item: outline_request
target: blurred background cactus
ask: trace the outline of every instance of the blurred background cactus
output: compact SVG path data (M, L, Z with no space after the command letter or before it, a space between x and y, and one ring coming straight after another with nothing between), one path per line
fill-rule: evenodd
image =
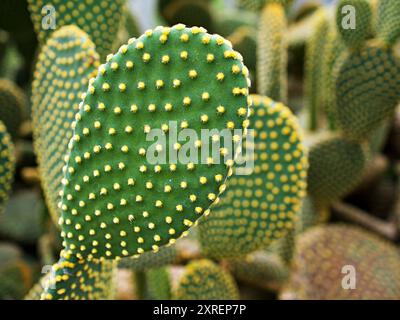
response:
M0 2L0 299L152 299L400 299L400 1L391 0L56 0L52 2L28 0L4 0ZM173 122L177 122L177 132L227 129L235 142L241 142L243 162L223 159L229 150L219 146L216 158L209 157L203 162L153 164L147 161L154 141L146 140L153 129L158 129L165 138L173 135ZM223 141L219 134L213 134L209 148ZM204 147L204 141L193 141L196 151ZM172 150L184 150L184 144L174 143ZM155 156L167 151L157 144Z

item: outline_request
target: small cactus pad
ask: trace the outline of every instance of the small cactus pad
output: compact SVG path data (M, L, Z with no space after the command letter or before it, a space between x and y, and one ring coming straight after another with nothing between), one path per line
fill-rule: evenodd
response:
M54 0L50 2L43 0L28 0L31 17L39 40L43 45L54 30L52 22L57 29L64 26L71 25L76 25L88 34L95 44L97 52L103 57L110 53L113 47L113 43L117 40L117 35L122 18L125 0ZM42 27L44 22L47 28ZM42 14L43 10L47 15Z
M59 193L62 189L61 181L63 177L64 158L68 150L68 144L73 134L71 124L74 120L75 113L79 111L79 105L82 93L87 90L89 80L95 73L99 64L99 57L92 42L87 35L76 26L65 26L54 32L43 47L39 56L34 75L34 80L32 90L32 107L33 129L35 141L35 151L37 155L43 189L53 221L57 222L60 216L60 211L57 205L59 201Z
M290 280L281 294L282 299L338 299L342 300L355 299L400 299L400 255L397 248L391 244L370 233L356 227L341 225L330 225L313 228L299 237L293 263L293 269ZM350 281L344 281L345 277L350 278L351 273L355 273L356 289L350 290L342 287L343 283L350 284ZM350 267L345 269L346 265Z
M386 43L393 44L399 39L400 35L400 2L391 0L379 0L377 8L378 12L377 21L377 34L378 38L382 39Z
M342 137L334 135L322 138L310 147L309 158L310 165L308 175L308 192L311 197L326 202L334 201L350 192L361 180L367 160L367 153L364 147L360 144L356 142L350 141Z
M138 257L133 257L121 259L119 263L119 268L128 268L134 271L144 271L152 268L156 268L164 266L170 264L174 263L177 259L178 252L175 246L165 246L160 248L158 252L152 252L152 251L144 253Z
M193 261L187 265L184 272L179 281L178 287L174 293L174 298L178 300L234 300L239 299L239 295L237 285L230 273L213 262L209 260L204 259L202 260L197 260Z
M109 56L105 65L100 66L98 76L92 79L77 115L74 136L70 144L71 151L68 158L61 208L63 212L60 222L66 246L79 257L110 259L140 254L150 250L157 251L162 245L171 244L194 224L199 217L209 212L209 208L225 188L225 179L232 170L233 160L225 157L227 148L218 148L212 157L204 154L228 133L239 139L248 122L248 70L243 64L241 55L233 50L229 42L217 35L209 35L202 27L187 28L182 24L171 27L159 27L148 31L138 39L132 39L115 54ZM191 135L191 141L181 145L183 138L176 139L182 131ZM200 139L201 132L208 129L214 131L212 139ZM199 153L191 152L190 159L181 153L188 146ZM184 160L174 160L175 152Z
M286 39L284 35L287 27L287 23L284 9L280 4L273 3L265 6L261 14L258 31L258 36L257 59L258 63L257 70L257 84L259 94L268 96L277 101L287 102L287 63L288 58L287 45Z
M287 229L293 228L293 223L300 210L302 199L305 195L307 168L307 160L302 142L302 135L297 119L287 107L268 98L257 96L252 96L253 104L251 115L251 128L255 130L249 132L254 134L254 169L251 175L243 176L233 176L229 181L229 189L216 207L212 209L212 213L199 223L199 234L203 253L207 256L216 257L233 257L246 254L269 244L272 240L280 238L284 235Z
M362 45L365 41L371 34L372 30L372 9L369 0L340 0L337 5L336 12L336 23L338 32L340 33L343 40L349 47L358 47ZM350 13L345 10L342 13L342 10L349 6L354 8L355 20L355 26L351 25L350 20L346 23L345 15Z
M7 128L7 130L11 135L14 139L18 134L19 128L26 114L26 98L24 92L17 85L10 81L6 79L0 79L0 119L4 124Z
M5 204L8 199L8 196L11 189L14 176L15 165L14 148L11 138L6 129L3 123L0 120L0 214L4 207Z
M41 296L41 300L108 300L113 298L114 294L115 261L92 262L83 260L79 260L67 251L63 250L60 255L60 260L53 266L51 271L41 281L43 288ZM34 288L36 292L38 288Z
M357 139L362 138L375 128L386 118L391 115L397 105L400 101L400 56L396 55L395 50L375 40L367 43L367 45L358 50L341 56L336 74L336 105L339 124L345 133L350 136Z
M289 271L283 260L279 256L279 255L263 251L257 251L243 258L229 260L229 268L236 279L244 283L267 289L276 289L280 287L283 282L287 280L289 273Z
M24 260L22 251L15 245L7 243L0 243L0 300L17 300L23 298L29 288L32 284L32 271L29 265Z

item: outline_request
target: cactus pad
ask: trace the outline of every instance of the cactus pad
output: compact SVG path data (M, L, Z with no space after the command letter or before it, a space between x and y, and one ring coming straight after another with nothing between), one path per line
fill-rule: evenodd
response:
M377 7L378 14L377 15L377 34L378 38L382 39L386 43L393 44L399 39L400 35L400 2L396 1L388 0L379 0Z
M15 165L14 148L11 138L6 129L3 123L0 120L0 214L4 207L5 204L8 199L8 196L11 189L14 176Z
M246 254L269 244L272 240L280 238L284 235L287 229L293 228L293 223L300 210L306 187L307 160L302 142L302 135L296 118L287 107L280 103L276 103L268 98L253 96L253 103L251 125L254 130L254 169L252 174L247 176L234 176L229 181L229 189L216 207L212 209L212 213L199 223L199 233L203 253L214 258L227 257L233 257Z
M46 199L53 221L57 222L61 212L57 207L59 200L59 193L62 189L61 181L63 177L64 158L68 150L68 145L73 133L71 124L74 120L75 113L79 111L79 105L82 93L87 90L88 81L95 73L99 64L99 57L92 42L87 35L76 26L66 26L54 32L43 47L37 62L32 90L32 109L33 127L35 142L35 151L37 155L42 185Z
M289 282L281 294L281 298L292 299L375 299L400 299L400 255L397 248L391 244L370 233L358 228L344 225L329 225L331 226L313 228L299 237L294 258L294 269ZM353 266L355 271L356 288L352 290L347 290L342 287L342 283L348 272L341 273L343 266ZM323 263L320 262L323 256Z
M7 128L7 130L11 135L14 139L18 134L19 128L26 114L26 98L24 92L17 85L10 81L6 79L0 79L0 120L4 123Z
M310 166L308 174L308 192L311 197L326 202L334 201L352 191L355 188L362 178L367 159L367 153L364 147L358 143L347 140L337 135L325 137L311 146L309 154L309 160Z
M212 261L204 259L205 260L195 260L187 265L184 272L179 281L178 287L173 297L178 300L233 300L239 298L238 288L233 278L230 273L214 263Z
M132 39L114 55L110 55L106 64L100 67L98 76L92 79L76 119L73 139L70 144L71 151L68 158L61 208L63 212L60 222L66 246L79 257L110 259L141 254L151 250L156 251L162 246L173 242L193 225L198 218L209 212L209 208L225 188L225 179L231 170L232 160L224 161L225 148L217 149L217 156L203 158L205 151L221 139L221 131L232 133L233 129L241 129L247 125L248 103L248 69L243 65L241 56L233 50L229 42L217 35L210 35L201 27L186 28L183 24L172 27L159 27L148 31L138 39ZM184 129L192 129L191 133L200 136L201 130L219 130L212 141L191 140L184 145L173 139ZM199 151L197 155L177 161L173 159L175 152L186 146ZM232 134L240 139L238 132Z
M336 23L338 32L341 34L343 40L348 46L353 48L361 46L365 41L371 34L372 30L372 9L369 0L340 0L337 5L336 16ZM355 10L355 20L356 24L354 29L343 25L344 20L344 15L342 12L342 8L346 6L352 6Z
M357 139L364 137L373 129L377 127L384 119L391 115L400 100L400 57L395 52L393 48L388 47L382 43L374 40L368 42L366 46L356 51L342 55L338 63L338 68L336 71L336 100L338 120L340 126L346 134Z
M262 95L266 95L277 101L287 102L287 59L288 61L287 43L284 35L287 27L287 23L284 9L280 4L273 3L265 6L261 14L258 31L258 38L257 59L258 63L257 70L257 80L258 92Z
M95 44L97 52L103 57L110 53L117 38L117 34L120 27L119 21L122 21L125 0L52 0L51 5L54 9L55 21L53 20L57 29L58 28L69 25L76 25L88 34ZM50 4L44 0L28 0L31 17L39 40L43 45L55 29L50 28L46 29L42 26L43 19L51 18L52 11L45 11L47 16L43 15L42 11L45 6Z
M147 271L145 276L146 280L146 284L145 295L146 299L157 300L171 300L171 281L169 271L166 267L151 269Z
M60 260L53 266L51 271L45 277L41 279L43 290L41 296L41 300L108 300L113 298L114 294L114 279L115 261L92 262L76 259L70 252L63 250L60 255ZM37 288L33 289L37 292Z

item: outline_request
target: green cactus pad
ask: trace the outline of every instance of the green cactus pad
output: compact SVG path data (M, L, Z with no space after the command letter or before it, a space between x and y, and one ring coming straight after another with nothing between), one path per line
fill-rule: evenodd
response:
M43 300L108 300L113 299L114 293L114 275L116 265L114 261L92 262L83 260L79 260L67 251L63 250L60 255L60 260L53 266L51 271L39 281L43 288L40 299ZM27 296L33 296L34 292L38 292L38 289L34 287L33 292Z
M289 271L283 260L276 254L263 251L257 251L243 258L229 260L229 267L232 273L238 281L248 284L267 289L274 290L278 288L288 279Z
M326 300L337 299L341 300L356 299L400 299L400 255L396 247L373 234L356 227L341 225L330 225L313 228L299 237L296 252L294 256L294 267L290 280L281 293L281 299L307 299ZM344 278L349 275L349 270L342 271L343 266L350 266L354 267L356 279L356 288L352 290L344 289L342 285ZM320 262L323 256L323 263Z
M8 133L2 121L0 121L0 214L4 209L5 204L8 199L9 193L12 187L14 176L15 165L14 146L12 142L11 137Z
M209 213L209 208L225 188L225 178L231 172L232 160L224 161L226 148L217 149L217 156L204 157L205 151L221 139L220 131L232 133L233 129L240 129L233 135L240 139L241 129L248 124L248 70L243 64L240 54L234 51L229 42L217 35L210 35L200 27L186 28L183 24L172 27L158 27L147 32L138 39L132 39L114 55L108 57L108 62L99 68L99 75L92 79L78 114L66 171L61 208L63 212L60 222L66 246L79 257L110 259L141 254L149 250L157 251L161 246L172 243L193 225L198 218ZM187 146L200 151L188 161L174 161L174 151ZM174 142L174 130L179 134L184 129L193 129L198 138L182 145L182 140ZM212 141L199 141L201 130L219 130ZM158 133L153 141L147 134Z
M254 73L256 69L257 58L256 60L256 50L257 46L256 31L255 29L250 27L244 26L237 29L231 34L228 37L232 44L235 49L236 50L241 53L243 57L246 62L246 66Z
M364 44L365 40L371 35L372 29L372 9L369 0L340 0L337 5L336 12L336 21L337 29L341 36L343 41L350 47L354 48L359 47ZM346 6L352 6L355 11L355 28L348 28L351 27L343 24L345 18L345 14L348 14L348 12L342 14L342 9Z
M153 300L171 300L171 281L169 272L167 268L163 267L148 270L145 275L146 281L145 298Z
M178 283L178 287L174 293L173 298L179 300L234 300L239 299L239 295L237 285L230 273L211 261L204 259L202 260L197 260L193 261L186 266L185 270Z
M238 3L239 7L250 11L258 11L262 10L265 5L270 4L278 4L284 6L290 6L293 0L238 0Z
M330 202L338 199L344 196L353 190L358 184L362 178L367 161L368 154L365 147L358 143L346 139L340 136L333 135L322 138L310 147L309 158L310 165L308 175L308 194L319 201Z
M6 79L0 79L0 120L4 123L7 128L7 130L13 138L17 137L20 126L26 114L26 98L24 92L17 85L10 81Z
M117 34L120 27L120 22L122 19L125 0L54 0L50 3L44 0L28 0L31 17L39 40L43 45L55 29L50 28L46 29L42 27L43 18L47 19L51 15L51 11L45 11L46 15L42 14L43 8L47 5L51 5L54 9L56 19L55 24L57 29L64 26L71 25L75 25L87 33L93 41L99 54L103 58L111 52L114 42L117 41Z
M178 252L175 246L169 246L161 247L158 252L146 252L138 257L126 258L120 260L119 265L120 268L128 268L134 271L144 271L152 268L156 268L164 266L170 264L174 263L177 259Z
M336 84L336 105L339 125L346 134L356 139L360 139L368 134L371 130L375 128L386 118L392 114L395 108L400 101L400 56L396 55L394 49L389 47L378 41L369 41L366 46L356 51L342 55L338 62L338 66L335 72Z
M23 298L31 285L32 279L32 271L28 264L23 259L21 250L15 245L7 243L0 243L0 300L17 300Z
M377 34L378 38L382 39L386 43L393 44L399 39L400 35L400 1L384 0L380 0L377 5L377 9L378 13L377 16Z
M310 37L306 43L305 72L305 84L306 108L308 111L309 121L308 128L315 131L318 127L318 120L321 110L325 109L324 104L326 97L328 88L327 83L328 64L326 50L329 39L330 24L328 15L325 9L322 9L316 12L317 17L315 22L314 29Z
M49 210L54 222L58 221L61 213L57 205L60 200L59 194L63 187L61 183L63 175L64 158L68 150L68 144L73 134L71 124L74 120L75 114L79 109L82 93L87 90L89 80L96 72L99 65L99 56L95 51L95 47L88 35L75 26L65 26L54 32L43 47L39 56L34 75L34 80L32 88L32 111L35 151L37 155L42 185Z
M280 238L285 234L287 230L293 228L293 223L300 210L306 187L307 160L302 142L302 134L296 118L287 107L268 98L252 95L253 103L251 124L254 129L254 169L252 175L234 176L229 180L229 188L227 192L209 216L201 220L199 227L199 235L203 254L214 258L233 257L246 254L266 246L273 240Z
M273 3L265 6L261 14L258 30L257 64L257 79L258 93L262 95L266 95L277 101L287 102L287 63L288 58L287 43L285 35L285 31L287 28L287 22L284 9L281 5Z

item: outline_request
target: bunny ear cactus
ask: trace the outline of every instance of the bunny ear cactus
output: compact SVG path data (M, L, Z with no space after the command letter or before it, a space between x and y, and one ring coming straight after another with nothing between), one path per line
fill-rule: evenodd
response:
M64 249L60 255L59 261L54 265L49 273L40 280L39 284L36 285L27 296L26 299L37 299L40 291L40 300L108 300L113 299L114 293L115 261L107 261L99 262L80 260Z
M262 95L266 95L277 101L287 101L287 63L288 47L285 35L284 35L287 28L287 21L284 8L280 3L269 3L262 9L258 30L257 65L257 80L258 92Z
M355 186L361 181L368 157L368 149L363 145L352 141L337 135L330 135L317 140L310 148L309 157L310 166L308 173L308 194L318 201L328 203L338 199L352 191Z
M117 35L123 15L125 0L55 0L50 3L44 0L28 0L32 21L40 43L44 44L54 30L67 25L75 25L87 33L93 41L99 54L103 58L112 51L114 42L118 40ZM42 27L44 23L47 28Z
M229 269L238 281L270 290L275 290L281 287L281 286L287 279L289 275L289 271L288 268L279 256L279 255L263 251L257 251L243 258L240 258L229 260Z
M343 225L329 225L313 228L301 235L298 239L293 268L290 280L280 294L282 299L308 299L325 300L338 299L342 300L355 299L400 299L400 255L396 247L372 234L355 227ZM346 266L352 266L356 273L356 290L343 289L342 285L344 276L340 269ZM348 275L351 269L344 269ZM321 256L325 261L321 264Z
M177 289L173 293L173 298L177 300L234 300L239 299L239 294L237 286L231 274L210 260L203 259L190 262L185 268L185 270L179 281Z
M366 39L371 36L372 30L372 10L370 0L340 0L337 5L336 14L336 22L338 27L338 31L346 45L352 48L356 48L364 44ZM351 18L346 21L344 14L354 13L354 20L355 25L352 25L351 19L353 16L348 16Z
M18 134L19 128L26 114L26 98L24 92L17 85L10 81L6 79L0 79L0 119L6 126L8 131L14 139Z
M235 176L230 179L228 191L217 206L212 210L212 214L202 220L199 226L199 233L202 250L205 256L216 258L227 258L243 255L269 245L272 240L278 239L285 235L287 230L293 228L294 221L301 208L301 202L305 194L307 170L308 163L302 141L302 134L296 118L292 113L289 108L268 98L259 96L252 96L253 103L251 120L254 136L254 169L252 174L247 176Z
M217 130L211 142L193 138L189 146L203 153L221 140L221 132L233 133L239 140L243 127L247 126L249 81L247 68L243 64L241 55L233 50L229 42L217 35L210 35L201 27L186 28L183 24L172 27L158 27L147 32L138 39L132 39L114 55L109 55L106 64L100 66L98 76L90 80L88 91L84 96L77 114L63 181L64 187L60 204L62 215L59 221L65 246L79 258L98 259L110 259L139 255L147 251L157 251L163 245L172 244L192 226L203 214L208 215L210 207L225 188L225 178L232 172L233 159L225 160L226 148L218 148L216 156L199 159L198 154L190 157L188 161L177 161L176 154L183 146L174 139L183 129L199 137L201 130ZM174 147L169 148L166 138ZM239 129L240 133L235 133L234 129Z
M0 120L0 214L4 209L5 203L7 202L10 190L11 190L14 176L15 166L14 146L12 142L11 137L8 133L4 125Z
M96 72L99 65L99 57L95 50L95 46L87 34L75 26L65 26L54 32L48 39L42 49L37 62L32 89L32 111L35 151L37 155L43 189L53 221L57 222L60 216L60 211L57 205L59 201L59 194L63 187L61 183L63 175L64 158L68 150L68 145L73 133L71 124L74 120L75 113L79 111L79 105L82 93L87 90L89 80Z
M400 4L398 1L384 0L380 0L377 6L378 13L377 16L377 34L378 38L382 39L386 44L393 45L399 39L400 35Z

